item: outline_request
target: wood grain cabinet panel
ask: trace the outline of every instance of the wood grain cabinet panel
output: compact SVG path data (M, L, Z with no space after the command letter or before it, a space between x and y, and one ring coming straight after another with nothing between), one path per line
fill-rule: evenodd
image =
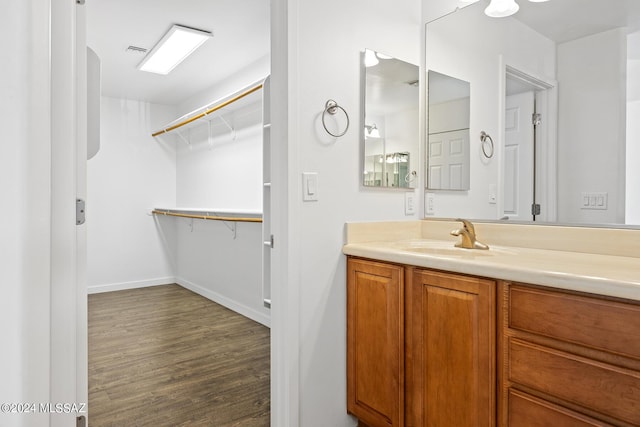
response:
M562 407L514 390L509 390L509 403L508 424L512 426L541 427L592 427L596 426L603 427L610 425L577 413Z
M499 417L500 425L521 425L576 426L591 425L640 426L640 304L636 302L536 286L499 282L501 297L499 315L501 328L500 351L500 394Z
M404 283L404 268L400 266L349 258L347 265L348 274L347 285L347 410L369 427L404 426L404 313L403 307Z
M509 381L523 385L560 399L636 425L640 425L640 373L594 361L575 355L514 339L509 339L510 362L509 367Z
M514 329L526 331L589 347L640 359L640 334L628 334L630 330L640 331L640 306L636 305L587 296L556 292L548 290L514 285L510 289L510 303L509 326Z
M409 425L422 426L492 426L495 422L495 282L479 278L418 269L410 270L411 278L406 300L408 340L407 355L408 374L411 378L407 399L411 404L408 415Z

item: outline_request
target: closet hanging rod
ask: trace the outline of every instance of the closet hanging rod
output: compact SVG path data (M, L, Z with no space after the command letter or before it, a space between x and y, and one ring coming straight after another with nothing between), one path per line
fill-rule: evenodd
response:
M203 112L195 115L167 128L158 131L152 134L152 138L172 131L181 127L189 124L206 116L231 104L263 88L263 84L261 83L237 95L212 107L209 108Z
M151 213L156 215L173 216L177 217L197 219L210 220L228 221L241 222L263 222L262 217L244 217L224 216L220 216L197 214L190 214L178 213L154 209Z

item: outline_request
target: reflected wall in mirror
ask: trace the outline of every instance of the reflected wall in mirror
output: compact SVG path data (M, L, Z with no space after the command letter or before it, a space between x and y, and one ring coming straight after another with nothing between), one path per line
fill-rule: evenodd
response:
M540 3L520 2L520 10L509 18L489 18L483 12L489 1L481 1L426 24L426 67L467 81L471 83L470 127L471 142L470 187L468 192L435 192L433 205L435 216L553 222L572 224L640 225L640 120L635 119L640 113L640 0L565 0ZM490 161L477 155L476 136L483 130L492 135L495 145L495 155Z
M428 75L428 132L427 155L427 188L435 190L469 190L469 167L470 161L469 138L470 96L470 83L450 76L429 70Z
M364 84L362 113L362 156L363 186L368 187L401 188L415 188L415 175L412 171L411 160L418 158L419 146L419 66L367 49L362 54L361 62Z

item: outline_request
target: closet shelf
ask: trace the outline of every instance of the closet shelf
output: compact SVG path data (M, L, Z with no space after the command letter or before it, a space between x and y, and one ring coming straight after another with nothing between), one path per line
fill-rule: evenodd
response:
M153 138L173 131L198 121L205 118L211 114L228 106L262 89L264 84L264 79L258 82L246 87L235 93L209 104L183 116L166 125L161 129L151 134Z
M160 215L187 218L209 220L241 222L253 222L260 223L263 221L261 212L256 211L244 210L208 209L193 208L155 208L150 212L155 215Z

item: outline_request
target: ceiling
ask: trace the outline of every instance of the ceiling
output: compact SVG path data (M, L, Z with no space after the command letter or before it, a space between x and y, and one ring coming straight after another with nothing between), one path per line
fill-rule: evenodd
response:
M552 0L540 3L518 0L520 10L513 17L557 43L561 43L619 27L629 27L630 32L636 31L640 22L640 0Z
M161 104L176 105L203 90L210 87L269 55L270 43L269 0L86 0L87 22L87 44L102 60L102 94L108 96L142 100ZM128 52L127 48L131 45L150 50L173 24L177 24L212 32L214 36L168 75L158 75L137 70L137 66L145 54Z

